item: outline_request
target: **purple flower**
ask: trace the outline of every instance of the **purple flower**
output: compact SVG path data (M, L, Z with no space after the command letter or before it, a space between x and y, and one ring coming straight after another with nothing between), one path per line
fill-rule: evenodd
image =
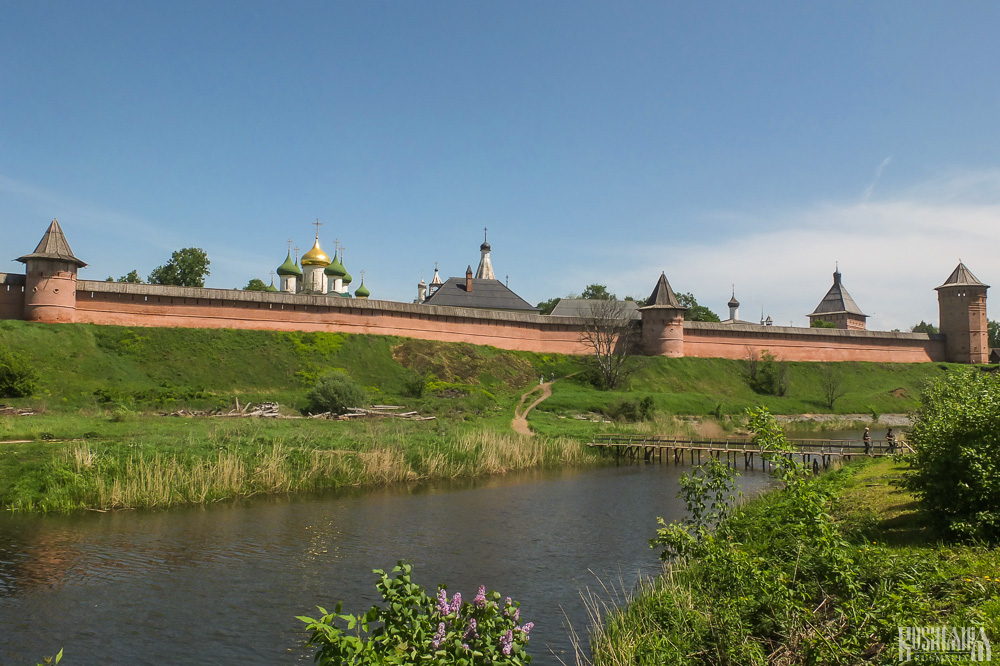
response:
M445 622L440 622L438 626L437 632L433 638L431 645L432 644L433 649L438 649L440 645L443 641L446 633L445 626Z
M513 638L513 634L511 630L508 630L505 635L500 638L501 651L505 655L510 655L512 650Z
M527 623L521 627L515 627L515 631L516 630L520 631L523 635L525 643L530 639L529 634L534 625L533 621Z
M436 609L440 615L447 615L449 612L449 607L446 590L443 588L438 591Z
M451 602L450 606L449 611L457 615L462 603L462 596L460 592L455 594Z
M467 643L463 643L462 646L463 649L467 651L471 648L469 646Z
M464 639L467 640L478 637L477 628L477 620L474 618L472 618L466 631L463 636Z
M480 585L478 592L473 601L473 603L476 608L482 609L486 607L487 603L485 594L486 590L484 585Z
M515 608L513 616L515 622L519 622L519 608Z

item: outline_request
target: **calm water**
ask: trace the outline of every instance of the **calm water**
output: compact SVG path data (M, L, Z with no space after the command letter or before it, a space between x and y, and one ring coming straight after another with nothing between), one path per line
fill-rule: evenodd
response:
M658 515L670 519L680 516L677 479L684 468L653 464L565 472L520 474L474 482L246 502L193 509L35 517L0 515L0 665L31 664L64 646L67 664L311 664L298 614L315 614L315 606L345 601L345 611L359 612L376 601L372 568L391 568L399 558L413 562L415 579L432 592L441 581L470 599L480 583L522 602L522 619L535 621L531 650L536 664L558 664L557 654L572 662L567 619L584 634L587 616L580 597L581 588L600 588L600 581L630 588L641 571L645 576L659 571L658 554L647 546ZM742 477L745 493L756 492L769 482L761 472Z

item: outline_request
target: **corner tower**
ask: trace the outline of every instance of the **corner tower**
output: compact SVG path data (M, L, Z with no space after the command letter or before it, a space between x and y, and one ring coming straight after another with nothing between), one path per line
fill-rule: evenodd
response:
M53 219L34 252L18 258L26 267L24 318L29 321L52 323L69 323L75 321L77 271L88 264L75 257L57 220Z
M645 306L640 309L642 345L644 354L672 357L683 357L683 325L685 308L680 305L666 278L664 272L660 277Z
M978 280L961 261L944 283L936 288L939 300L939 331L946 336L946 360L952 362L976 364L988 362L989 351L987 329L986 293L989 286Z

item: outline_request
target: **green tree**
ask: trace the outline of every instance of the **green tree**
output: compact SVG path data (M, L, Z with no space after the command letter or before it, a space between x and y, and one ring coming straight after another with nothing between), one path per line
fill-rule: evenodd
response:
M134 269L125 275L118 278L116 282L125 283L139 284L143 283L142 279L139 276L137 270Z
M248 282L247 286L242 289L248 291L266 291L267 285L261 280L257 278L253 278Z
M834 329L838 326L833 322L816 318L818 319L812 319L810 323L810 327L815 328L819 328Z
M343 414L353 407L359 407L368 404L368 394L343 372L335 371L322 376L308 394L308 410L312 413L330 412L334 414Z
M210 274L209 266L210 262L205 251L200 248L183 248L172 253L172 257L166 264L159 266L152 271L148 278L149 284L195 287L204 287L204 278Z
M718 315L705 306L700 305L691 292L681 292L676 294L677 300L682 307L688 308L684 316L685 320L690 321L715 322L721 321Z
M921 319L920 323L911 327L911 332L923 333L932 334L937 334L939 331L937 327L932 324L928 323Z
M915 452L906 484L917 494L929 518L956 536L997 541L1000 536L1000 473L997 462L1000 458L1000 375L967 368L952 373L925 389L911 433L911 443Z
M557 305L562 299L558 297L543 301L537 304L538 309L539 307L540 314L547 315L551 313Z
M990 349L1000 349L1000 322L990 320L987 325L988 343Z
M615 300L616 298L615 294L609 293L605 285L595 284L591 284L586 287L581 295L581 298L591 300Z
M24 358L16 354L5 347L0 347L0 397L26 397L32 395L36 390L37 375Z

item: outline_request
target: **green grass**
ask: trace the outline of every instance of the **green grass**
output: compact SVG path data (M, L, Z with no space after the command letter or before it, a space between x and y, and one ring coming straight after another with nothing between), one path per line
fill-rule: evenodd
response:
M689 559L675 560L665 574L642 584L618 609L590 599L594 623L592 664L815 664L897 663L897 631L900 626L982 627L994 644L1000 635L1000 550L985 545L944 543L929 527L912 495L898 486L907 465L893 458L855 462L814 482L806 497L777 489L747 504ZM815 509L803 509L803 502L819 501ZM590 662L580 654L577 662Z

